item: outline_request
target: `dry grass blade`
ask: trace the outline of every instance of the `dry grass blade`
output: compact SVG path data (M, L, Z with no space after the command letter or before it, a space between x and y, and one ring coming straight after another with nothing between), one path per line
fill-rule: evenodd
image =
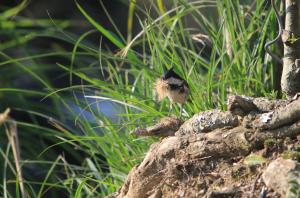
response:
M1 124L8 120L9 116L8 116L10 112L10 108L7 108L4 112L0 114L0 124Z
M17 125L15 121L9 117L10 109L8 108L3 112L5 113L0 114L0 124L4 123L6 133L10 144L11 144L15 161L15 163L17 174L17 180L19 183L20 188L21 192L23 198L26 198L27 196L26 192L25 191L23 176L21 167L20 162L21 161L20 152L19 142L17 132Z

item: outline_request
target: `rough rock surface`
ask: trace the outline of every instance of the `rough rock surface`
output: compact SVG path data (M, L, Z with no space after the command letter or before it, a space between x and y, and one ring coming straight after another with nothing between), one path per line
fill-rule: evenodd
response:
M239 124L238 117L232 114L228 111L213 110L209 110L209 111L202 112L194 115L192 118L185 122L175 134L176 136L180 136L196 134L199 133L208 132L218 128L229 127L234 127L238 125Z
M295 161L290 159L286 159L278 158L270 163L269 165L262 175L262 177L265 183L269 188L273 189L277 192L283 196L287 195L288 191L291 187L291 182L295 181L298 186L299 189L300 173L300 164Z

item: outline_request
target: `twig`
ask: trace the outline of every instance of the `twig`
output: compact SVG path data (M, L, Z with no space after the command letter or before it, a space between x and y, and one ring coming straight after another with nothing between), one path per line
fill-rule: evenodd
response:
M254 181L254 182L251 189L251 196L254 197L254 194L257 182L260 177L261 177L262 173L263 172L259 173Z

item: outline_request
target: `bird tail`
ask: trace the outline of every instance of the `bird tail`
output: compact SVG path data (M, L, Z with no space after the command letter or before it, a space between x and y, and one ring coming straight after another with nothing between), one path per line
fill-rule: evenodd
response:
M157 96L157 97L159 101L163 99L167 96L167 92L168 86L167 82L162 79L157 79L155 83L155 89Z

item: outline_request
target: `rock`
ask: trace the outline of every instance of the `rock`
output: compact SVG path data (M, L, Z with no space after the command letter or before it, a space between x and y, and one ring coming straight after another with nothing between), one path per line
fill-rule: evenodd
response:
M206 198L214 198L231 197L240 197L242 196L240 190L236 187L226 187L226 188L218 190L209 190L207 194L206 193Z
M208 132L218 128L229 127L234 127L238 126L239 122L238 117L235 115L231 114L231 112L227 111L214 110L210 110L208 111L202 112L195 115L184 123L175 134L175 136L194 135L196 134Z
M290 189L294 185L294 181L300 181L300 164L295 161L290 159L285 159L279 158L271 162L267 168L264 172L262 176L264 182L267 186L283 196L285 196L289 193ZM298 182L298 186L299 188L299 184Z
M252 97L233 95L229 95L228 98L227 103L228 109L232 114L237 115L244 116L252 111L259 111L257 107L253 102L253 98Z

